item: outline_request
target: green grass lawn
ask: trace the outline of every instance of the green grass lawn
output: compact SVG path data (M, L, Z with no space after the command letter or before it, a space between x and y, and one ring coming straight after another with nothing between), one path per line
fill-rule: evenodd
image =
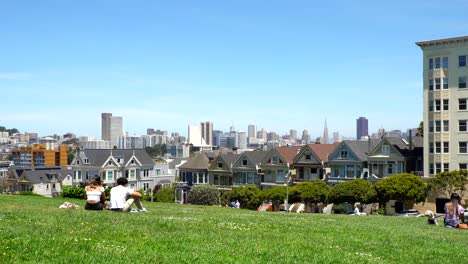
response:
M54 199L31 196L0 195L0 263L228 263L465 263L468 259L468 230L458 230L428 225L426 218L375 216L356 216L259 212L226 208L154 203L147 202L145 206L150 212L134 214L105 211L97 212L83 210L84 201L58 198ZM80 210L57 209L65 200L81 205Z

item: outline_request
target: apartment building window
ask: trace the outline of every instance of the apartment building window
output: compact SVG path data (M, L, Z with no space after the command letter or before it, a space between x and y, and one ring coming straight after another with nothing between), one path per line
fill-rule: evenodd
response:
M443 131L445 132L449 132L449 120L443 120Z
M429 153L434 153L434 145L435 143L434 142L430 142L429 145Z
M434 111L434 103L431 99L431 101L429 101L429 110L430 112Z
M448 69L448 57L443 57L443 69Z
M382 153L388 155L390 154L390 146L388 145L383 145L382 148Z
M440 78L436 78L435 81L435 90L440 90L441 88L441 80Z
M440 57L436 57L438 58L435 58L435 69L440 69Z
M440 111L441 109L441 101L442 100L438 99L436 100L435 101L435 111Z
M435 164L431 163L429 165L429 172L430 174L434 174L434 165Z
M435 132L441 132L441 122L440 120L436 120L435 123Z
M459 120L459 132L467 132L467 120Z
M467 163L460 163L459 166L459 170L467 170Z
M347 159L348 157L348 151L341 151L340 154L340 158L343 159Z
M443 99L443 110L448 111L449 109L449 99Z
M466 55L463 55L459 56L459 67L465 67L466 65Z
M248 164L247 160L243 160L242 163L243 166L247 166Z
M435 163L435 173L437 174L441 172L441 163Z
M467 142L459 142L459 153L468 153L467 150Z
M443 89L448 89L448 78L443 78Z
M434 126L432 121L429 121L429 131L430 133L434 132Z
M307 160L311 160L311 156L312 155L308 154L306 155L305 156L306 161Z
M429 58L429 69L432 70L433 68L433 58Z
M434 80L433 79L429 79L429 90L432 91L434 87Z
M467 98L459 98L459 110L467 110Z
M445 153L449 153L449 142L443 142L443 152Z
M443 170L447 172L449 171L449 163L443 163Z
M466 76L462 76L460 77L459 78L459 88L466 88Z
M441 142L435 142L435 153L441 153Z
M273 164L278 164L279 160L279 158L275 156L273 156L271 162Z

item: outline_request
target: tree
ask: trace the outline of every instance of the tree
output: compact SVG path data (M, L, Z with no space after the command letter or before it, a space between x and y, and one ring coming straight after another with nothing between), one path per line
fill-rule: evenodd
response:
M458 193L462 198L465 190L465 186L468 182L468 170L460 170L458 171L443 172L435 175L435 177L431 178L427 181L429 191L434 191L438 197L449 198L452 193Z
M303 182L291 187L290 198L292 202L303 202L309 205L313 204L324 203L326 202L330 191L330 187L324 182L320 180L318 180L311 182Z
M384 204L390 200L399 200L403 202L403 206L407 201L418 202L423 202L427 195L427 186L425 182L419 177L415 175L407 173L403 173L390 176L379 181L374 185L379 203Z
M223 204L227 204L232 201L238 200L240 203L242 208L253 209L251 210L256 210L262 201L261 192L256 186L248 185L249 186L238 187L224 193L222 197Z
M274 205L278 205L282 203L283 203L286 198L286 187L282 186L278 187L275 187L263 190L261 196L262 199L265 200L270 200Z
M340 183L334 186L331 190L328 197L328 202L337 204L346 202L350 204L354 204L357 202L364 203L368 203L373 202L376 197L376 192L373 185L369 181L361 179L355 179L357 180L348 181Z
M421 121L417 129L416 137L417 136L421 136L422 138L424 133L423 128L423 121Z
M167 151L166 146L166 144L156 144L155 146L151 147L146 147L145 150L148 154L149 155L154 158L160 156L164 156Z
M193 187L192 187L188 195L188 203L202 205L215 205L219 204L219 200L220 196L218 189L215 186L211 185L197 185Z
M175 184L170 185L172 186L165 186L161 187L156 190L155 189L154 197L156 201L156 202L169 203L173 203L175 200L175 194L174 190L175 188Z

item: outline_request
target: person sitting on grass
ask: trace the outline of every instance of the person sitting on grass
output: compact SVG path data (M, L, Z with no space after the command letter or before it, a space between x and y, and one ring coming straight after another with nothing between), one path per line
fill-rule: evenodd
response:
M460 223L460 218L464 223L464 208L459 204L460 196L456 193L452 193L450 199L451 201L445 204L445 216L444 223L446 227L451 228L457 228L459 223Z
M129 212L131 211L131 206L135 203L138 209L138 212L145 212L147 211L143 206L141 202L142 195L138 192L133 189L127 187L129 181L124 177L120 177L117 181L118 186L112 188L110 192L110 208L112 211ZM131 198L127 199L130 195Z
M89 185L85 187L86 195L86 199L87 201L85 205L85 210L103 210L104 206L104 202L106 198L104 189L101 185L101 181L100 177L97 176L92 179Z

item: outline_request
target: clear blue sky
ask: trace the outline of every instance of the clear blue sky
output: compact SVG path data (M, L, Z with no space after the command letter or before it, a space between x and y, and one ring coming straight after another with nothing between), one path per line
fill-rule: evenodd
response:
M125 130L132 134L145 134L148 127L187 133L187 125L206 120L214 121L214 129L227 130L230 125L245 131L250 122L258 127L283 133L294 127L300 135L305 127L312 136L320 136L327 117L329 132L340 131L346 136L355 137L356 117L367 116L370 133L381 127L388 129L405 129L417 126L422 119L422 52L414 43L418 41L468 35L468 1L253 1L249 0L225 1L75 1L67 0L45 1L18 1L0 2L0 125L42 135L71 132L100 137L100 112L110 112L123 118Z

